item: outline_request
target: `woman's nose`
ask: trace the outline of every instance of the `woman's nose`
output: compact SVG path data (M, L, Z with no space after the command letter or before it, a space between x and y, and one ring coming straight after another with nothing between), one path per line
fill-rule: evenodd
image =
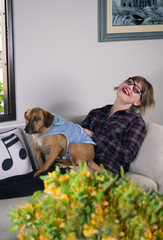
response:
M130 93L135 91L134 90L134 88L133 90L134 86L135 85L130 85L129 88Z
M133 90L134 85L130 85L129 88L131 90Z

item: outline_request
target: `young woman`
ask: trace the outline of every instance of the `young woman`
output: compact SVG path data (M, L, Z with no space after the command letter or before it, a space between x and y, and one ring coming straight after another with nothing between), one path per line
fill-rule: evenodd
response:
M140 114L145 114L151 107L154 103L154 94L152 85L144 78L140 76L135 76L130 78L125 81L119 86L114 88L117 92L117 97L113 105L107 105L104 107L95 109L91 111L83 122L82 125L85 130L91 137L96 144L95 151L96 151L95 162L102 165L109 171L120 174L121 165L126 173L129 168L130 164L134 159L136 155L142 144L146 134L146 128L145 123Z
M141 116L141 115L146 113L154 103L154 94L152 85L144 78L136 75L135 77L129 78L119 86L114 89L117 91L117 97L113 105L107 105L104 107L95 109L91 111L83 122L82 125L85 130L96 143L95 150L96 155L95 158L95 162L100 165L101 164L109 171L120 174L120 168L123 167L125 172L127 172L130 164L134 159L144 140L146 133L146 128L145 123ZM43 181L38 177L33 178L34 171L28 174L11 177L0 181L0 199L32 195L35 191L44 189ZM60 165L60 169L62 174L66 173L67 165ZM56 165L53 164L49 169L49 170L40 175L45 175L50 171L54 171ZM93 172L93 170L89 168L89 171Z

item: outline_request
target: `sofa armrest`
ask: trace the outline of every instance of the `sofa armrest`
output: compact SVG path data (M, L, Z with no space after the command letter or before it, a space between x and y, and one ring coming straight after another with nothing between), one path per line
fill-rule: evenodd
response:
M163 126L155 123L150 122L146 122L147 132L147 134L141 147L138 153L133 162L131 162L129 170L130 172L142 175L150 178L153 179L158 186L158 191L159 193L163 193L163 145Z
M135 173L129 172L128 171L125 175L125 176L127 179L131 179L136 183L147 189L151 190L158 191L158 187L156 182L152 179L148 177Z

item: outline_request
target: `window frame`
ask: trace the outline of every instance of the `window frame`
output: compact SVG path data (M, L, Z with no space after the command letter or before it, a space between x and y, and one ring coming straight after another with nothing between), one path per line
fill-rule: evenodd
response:
M4 34L6 46L5 45L6 51L6 59L5 63L6 71L6 80L5 78L3 82L4 90L4 114L0 114L0 122L16 120L16 109L15 90L15 78L14 59L14 43L13 24L13 0L3 0L4 2L3 16L5 17L5 32Z

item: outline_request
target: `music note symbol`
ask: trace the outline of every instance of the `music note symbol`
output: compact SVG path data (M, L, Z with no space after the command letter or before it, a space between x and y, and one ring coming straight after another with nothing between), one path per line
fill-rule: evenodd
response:
M13 164L13 160L11 154L9 150L9 148L18 142L20 142L22 146L22 147L19 151L19 155L20 159L24 160L25 158L26 160L27 154L25 148L24 148L22 143L20 139L19 140L18 136L13 133L12 134L8 136L1 139L5 146L7 151L8 151L9 157L10 158L6 158L3 162L2 165L2 169L5 171L7 171L12 168Z

